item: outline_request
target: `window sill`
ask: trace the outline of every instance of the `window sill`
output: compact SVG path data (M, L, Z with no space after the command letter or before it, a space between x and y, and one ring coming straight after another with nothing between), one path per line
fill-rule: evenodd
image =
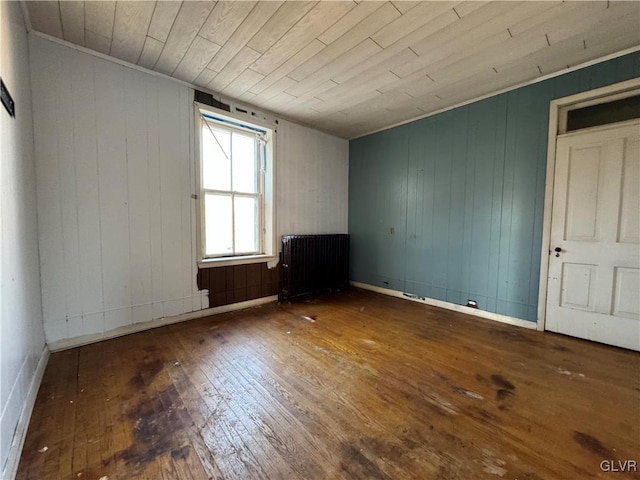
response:
M226 266L239 265L270 262L277 259L277 256L264 254L266 255L252 255L233 257L213 258L200 260L198 263L198 268L210 268Z

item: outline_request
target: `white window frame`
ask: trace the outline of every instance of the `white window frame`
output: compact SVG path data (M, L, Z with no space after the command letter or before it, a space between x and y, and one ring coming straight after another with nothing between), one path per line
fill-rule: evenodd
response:
M274 128L252 120L248 121L240 116L199 103L194 101L195 132L194 137L196 164L196 226L197 230L196 241L196 246L198 254L198 267L203 268L264 262L270 262L277 259L275 232L275 170L276 132ZM260 253L255 254L226 256L207 257L205 250L205 214L204 203L206 190L203 185L202 180L203 155L201 138L203 123L203 114L219 118L226 122L233 122L228 124L220 122L221 128L232 130L243 131L241 127L235 128L232 123L244 125L266 131L264 150L264 168L259 177L260 184L257 196L261 197L260 206L260 225L258 226Z

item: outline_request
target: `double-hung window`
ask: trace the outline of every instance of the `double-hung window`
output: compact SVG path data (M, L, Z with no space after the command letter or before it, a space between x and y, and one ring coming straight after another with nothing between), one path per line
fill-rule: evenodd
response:
M264 127L243 122L234 118L198 108L199 113L200 175L200 238L201 260L206 261L263 258L272 254L273 194L273 131Z

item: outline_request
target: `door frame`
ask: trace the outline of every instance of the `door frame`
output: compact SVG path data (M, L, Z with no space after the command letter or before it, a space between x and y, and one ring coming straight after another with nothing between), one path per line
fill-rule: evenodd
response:
M574 109L613 101L640 94L640 77L623 82L557 99L550 102L546 177L544 200L540 277L538 304L537 330L542 331L546 328L546 309L550 252L551 221L553 202L556 156L556 147L557 137L566 132L567 112Z

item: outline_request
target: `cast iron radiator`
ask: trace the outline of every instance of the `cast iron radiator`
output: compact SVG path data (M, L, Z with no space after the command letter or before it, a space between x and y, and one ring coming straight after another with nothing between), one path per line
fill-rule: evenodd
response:
M334 290L345 289L349 287L349 234L326 234L324 235L283 235L282 240L282 251L281 255L282 281L279 300L284 301L305 294L327 290Z

